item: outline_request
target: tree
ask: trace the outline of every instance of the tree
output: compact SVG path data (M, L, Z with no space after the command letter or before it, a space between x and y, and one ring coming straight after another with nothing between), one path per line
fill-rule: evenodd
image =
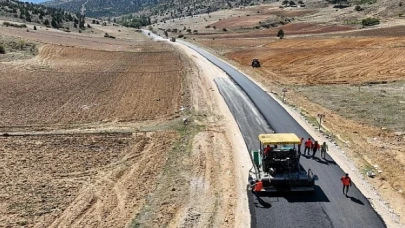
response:
M6 54L6 51L4 46L2 45L0 45L0 54Z
M34 24L33 30L37 30L37 28Z
M360 5L356 5L355 8L356 11L362 11L363 10L361 6Z
M45 19L44 24L44 25L49 26L49 24L50 24L48 19Z
M59 28L59 25L55 19L52 19L51 24L52 27L55 28Z
M379 19L375 18L367 18L362 20L362 25L365 26L371 26L376 25L380 23Z
M288 6L286 5L290 2L288 0L284 0L282 3L282 5Z
M277 34L277 38L278 37L281 39L283 39L284 35L284 31L281 29L280 29Z

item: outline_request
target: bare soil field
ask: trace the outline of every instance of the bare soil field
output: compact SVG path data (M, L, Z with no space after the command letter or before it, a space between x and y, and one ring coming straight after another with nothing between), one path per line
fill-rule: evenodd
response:
M31 227L200 227L210 226L233 227L237 224L249 222L247 207L242 211L239 201L236 178L234 155L228 151L233 148L231 137L226 131L230 124L225 121L213 96L212 85L189 58L167 43L153 41L132 29L111 26L99 27L99 32L84 34L66 33L50 29L43 29L27 32L23 30L1 27L0 32L8 39L39 43L38 55L30 59L18 58L0 62L0 93L3 100L0 106L0 189L0 224L10 227L20 226ZM117 39L102 38L104 31L113 34ZM234 184L224 185L220 183L219 178L223 181Z
M402 54L405 50L405 44L404 39L393 37L391 38L331 38L327 39L321 38L288 39L269 43L257 48L253 48L227 53L227 57L234 60L243 65L248 66L253 58L259 58L263 67L259 69L264 75L270 79L276 79L279 83L288 84L302 84L306 85L325 84L343 84L348 83L352 84L376 81L390 81L403 79L405 76L405 72L401 64L404 60Z
M114 52L53 45L45 45L39 48L39 55L30 60L6 63L0 63L0 68L4 74L0 79L0 93L4 100L0 106L0 112L3 117L0 122L1 126L81 123L100 121L117 121L144 120L168 117L176 113L180 107L181 99L181 76L183 75L180 55L173 50L161 51L158 55L155 51L125 52Z
M164 166L167 158L167 153L178 137L177 132L156 132L158 133L120 134L87 134L21 137L0 137L1 165L2 169L0 194L2 199L0 210L0 221L3 225L13 227L19 225L25 225L39 227L58 227L62 226L93 227L125 226L130 220L142 207L145 203L144 197L155 188L158 175ZM163 145L169 149L165 150L158 149Z

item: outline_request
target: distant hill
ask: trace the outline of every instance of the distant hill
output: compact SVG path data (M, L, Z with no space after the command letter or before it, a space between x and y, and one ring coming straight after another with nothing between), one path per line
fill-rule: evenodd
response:
M241 6L246 6L256 4L260 2L265 3L273 2L277 0L267 0L263 1L255 0L192 0L194 1L186 0L54 0L43 4L48 6L57 7L72 11L78 11L83 10L88 17L103 17L118 16L126 14L138 12L143 10L150 15L163 15L168 14L174 17L189 16L195 14L210 12L216 11L220 9L224 9Z
M339 6L343 8L348 7L352 7L359 5L359 9L364 10L364 13L376 16L396 16L405 14L405 0L53 0L42 4L53 7L60 8L74 12L84 12L86 16L93 17L115 17L127 14L134 13L142 14L145 16L157 16L166 19L188 16L220 10L244 6L249 6L259 4L265 4L273 2L278 2L282 5L303 6L307 8L318 8L327 7L333 5Z
M29 23L35 23L49 27L57 28L57 29L61 28L67 31L85 29L85 17L79 13L72 13L64 10L31 3L22 2L15 0L0 0L0 16L10 18L10 21L14 21L22 23L28 22ZM17 27L18 24L8 23L3 23L3 26L13 26Z

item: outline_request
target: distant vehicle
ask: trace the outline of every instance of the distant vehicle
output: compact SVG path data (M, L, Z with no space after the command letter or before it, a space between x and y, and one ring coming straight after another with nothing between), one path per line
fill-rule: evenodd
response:
M255 170L254 175L250 174L249 178L252 186L257 180L261 180L263 187L263 191L269 192L286 191L314 191L315 179L317 178L309 168L308 171L303 169L299 162L301 154L297 152L296 146L300 143L300 139L293 133L283 133L275 134L259 134L260 148L258 151L252 151L252 156Z
M261 67L261 65L258 59L253 59L251 64L253 68L257 67Z
M176 42L176 38L175 37L171 37L170 40L172 42Z

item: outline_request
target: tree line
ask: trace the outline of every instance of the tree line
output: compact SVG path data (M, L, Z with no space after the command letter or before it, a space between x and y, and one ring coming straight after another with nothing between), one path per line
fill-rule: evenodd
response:
M0 1L0 10L13 17L27 22L31 22L41 24L55 28L62 28L65 22L72 22L75 28L85 29L85 16L78 13L73 13L62 10L64 9L59 9L31 3L9 0Z

